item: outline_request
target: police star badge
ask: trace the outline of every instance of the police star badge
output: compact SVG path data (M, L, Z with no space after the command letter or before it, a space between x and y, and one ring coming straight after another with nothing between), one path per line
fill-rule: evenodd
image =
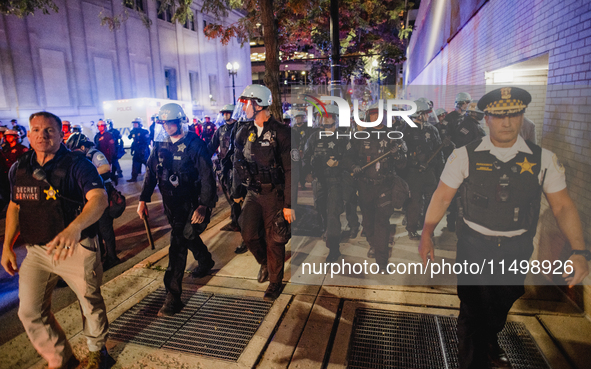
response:
M335 144L334 142L329 142L328 145L329 148L332 149L334 148Z
M532 170L533 165L534 166L538 164L536 163L532 163L528 162L527 158L524 158L524 161L520 163L519 162L515 163L521 167L520 175L521 174L524 172L529 172L532 174L534 174Z
M48 190L44 190L44 192L46 195L46 200L53 199L53 200L57 200L56 195L58 194L58 190L55 190L51 185L50 188Z
M248 141L251 142L255 142L256 140L256 134L253 132L249 134Z
M180 143L182 144L178 145L177 150L179 152L184 152L185 148L186 150L186 145L184 143Z
M268 141L271 140L271 133L272 132L268 131L264 134L263 139Z
M506 88L501 88L501 98L504 99L511 99L511 87L504 87Z

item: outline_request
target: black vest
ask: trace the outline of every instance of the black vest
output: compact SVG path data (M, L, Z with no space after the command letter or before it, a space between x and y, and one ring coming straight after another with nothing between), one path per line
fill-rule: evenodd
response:
M197 194L201 193L201 186L198 173L193 159L198 153L199 147L202 143L196 134L189 132L185 137L174 144L170 142L157 142L154 149L157 152L159 163L157 167L158 185L161 192L164 196L186 196L188 201Z
M267 122L267 130L260 136L257 135L257 129L254 122L248 127L248 137L244 145L243 154L247 163L251 184L252 182L264 184L285 185L285 180L284 173L278 147L277 131L272 127L273 121L271 120Z
M483 140L479 139L466 146L469 159L469 174L462 184L460 191L465 219L495 231L511 231L523 229L535 232L540 210L540 198L542 190L538 179L541 166L541 158L542 148L532 143L525 141L533 154L520 152L511 160L504 164L488 151L474 151Z
M73 193L67 189L67 184L70 179L68 175L72 166L80 159L84 158L84 154L69 152L57 158L52 170L46 173L48 182L36 180L32 174L35 169L40 167L35 160L31 166L32 150L21 157L18 161L15 179L13 199L19 206L19 220L20 234L25 243L43 245L49 242L69 225L81 212L85 202L84 195L81 189ZM97 236L97 224L95 223L82 231L81 239ZM61 195L66 196L69 200L64 199Z

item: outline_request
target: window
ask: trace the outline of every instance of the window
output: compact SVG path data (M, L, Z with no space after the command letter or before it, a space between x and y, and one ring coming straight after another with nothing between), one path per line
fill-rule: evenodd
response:
M124 3L124 4L127 8L132 9L143 12L145 12L144 7L143 0L125 0Z
M190 89L192 102L195 106L199 104L199 90L198 73L196 72L189 72L190 85Z
M207 21L205 20L203 20L203 26L204 30L207 25Z
M172 13L170 5L166 6L162 11L161 7L162 5L161 1L157 1L157 17L162 20L172 23ZM140 1L142 0L138 0L136 1Z
M184 26L183 24L184 28L194 31L195 31L195 22L196 16L194 13L193 18L189 18L189 16L188 15L185 23Z
M218 99L219 87L217 79L217 75L209 75L209 95L210 105L214 106L218 104Z
M174 100L178 99L177 98L176 76L176 70L173 68L166 68L165 71L165 81L167 94L167 98Z

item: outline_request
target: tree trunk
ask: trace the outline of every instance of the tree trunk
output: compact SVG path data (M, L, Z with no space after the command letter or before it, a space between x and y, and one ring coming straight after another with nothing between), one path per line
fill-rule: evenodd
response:
M261 15L263 28L263 38L265 46L266 57L265 62L265 75L263 80L266 86L271 90L273 98L273 103L269 110L277 120L281 121L282 117L282 107L279 80L279 52L277 39L278 35L277 26L275 20L274 13L273 0L260 0Z

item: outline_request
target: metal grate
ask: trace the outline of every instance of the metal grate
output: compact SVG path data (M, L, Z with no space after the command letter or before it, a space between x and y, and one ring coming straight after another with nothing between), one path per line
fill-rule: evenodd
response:
M141 301L110 324L109 335L112 339L125 342L129 342L152 347L160 347L178 331L179 327L186 323L195 313L211 296L211 294L197 293L190 291L184 291L181 296L182 301L186 306L178 313L171 317L158 317L157 313L163 304L166 296L166 290L163 288L159 288L146 297Z
M457 353L456 318L450 317L372 309L357 309L355 318L348 359L348 368L371 368L380 369L384 368L419 369L455 369L459 367ZM506 351L514 369L549 369L549 366L523 323L508 322L499 336L499 344Z
M273 304L259 299L235 296L207 294L189 291L183 292L182 299L186 305L181 312L172 317L161 318L156 316L165 299L166 291L162 287L151 294L111 324L110 337L116 340L148 346L192 353L215 358L237 361Z
M272 303L252 298L241 298L233 296L215 295L184 325L179 329L178 333L167 342L163 347L213 357L236 361L256 331L271 307Z

